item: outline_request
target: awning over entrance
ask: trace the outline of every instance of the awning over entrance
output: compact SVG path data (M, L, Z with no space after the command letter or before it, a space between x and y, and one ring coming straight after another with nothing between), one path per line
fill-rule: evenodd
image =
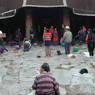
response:
M13 16L14 14L15 16L15 10L21 7L22 7L23 3L23 0L0 0L0 18L9 17Z
M83 15L87 16L85 15L90 16L95 16L95 10L94 3L95 5L95 0L0 0L0 18L11 17L15 15L16 9L29 6L34 7L67 7L72 8L74 13L78 15Z
M78 15L84 15L87 16L85 15L90 16L95 16L95 0L67 0L67 3L68 7L73 8L73 12Z
M50 7L54 6L58 6L62 5L63 7L64 3L63 5L63 0L27 0L26 6L27 5L29 5L40 6L44 7L42 6L46 7L44 6L48 7L52 6Z
M16 11L16 9L29 6L32 7L63 7L64 5L63 1L65 0L0 0L0 19L5 18L13 17L15 15Z
M23 2L23 0L0 0L0 13L5 12L11 10L16 9L22 6Z

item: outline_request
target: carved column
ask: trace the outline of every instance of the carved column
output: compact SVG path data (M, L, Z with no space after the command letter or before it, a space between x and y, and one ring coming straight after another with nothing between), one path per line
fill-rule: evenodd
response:
M26 37L29 41L30 39L30 33L32 29L32 19L31 10L28 10L27 8L26 12L25 23L26 35Z
M63 23L66 27L66 25L70 25L70 13L68 9L64 9L63 12Z

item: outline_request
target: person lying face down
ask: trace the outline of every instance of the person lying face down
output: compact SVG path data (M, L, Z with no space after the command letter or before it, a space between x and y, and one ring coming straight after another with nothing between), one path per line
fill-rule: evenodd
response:
M9 51L4 47L0 47L0 54L4 53L4 51L8 51L7 52Z

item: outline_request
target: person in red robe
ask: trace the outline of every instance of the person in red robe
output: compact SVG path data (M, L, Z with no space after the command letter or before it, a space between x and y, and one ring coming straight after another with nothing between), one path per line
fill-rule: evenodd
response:
M49 31L52 35L54 33L54 29L52 25Z
M51 40L53 44L53 37L54 31L55 31L53 26L51 26L49 30L49 34L50 32L52 36Z
M58 33L56 27L55 30L53 34L53 43L54 45L58 45L59 41Z

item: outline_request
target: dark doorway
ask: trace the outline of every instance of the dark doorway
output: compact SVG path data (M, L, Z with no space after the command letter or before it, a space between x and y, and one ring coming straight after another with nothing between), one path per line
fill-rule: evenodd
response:
M83 27L81 26L84 26L88 29L89 28L93 29L95 26L95 16L81 16L73 14L71 18L71 31L73 32L73 36L76 36L77 35L79 30L81 30L79 29Z
M28 12L27 13L28 9L31 14L33 22L32 21L33 28L36 33L36 37L37 41L42 41L43 29L46 25L47 28L50 28L51 25L54 26L55 29L56 27L60 36L60 29L62 25L63 21L63 8L45 8L29 7L24 7L26 8L21 8L17 10L17 12L15 16L11 18L0 20L0 29L4 31L6 34L7 32L7 38L9 39L10 36L12 36L10 40L14 40L15 38L15 32L19 27L22 31L22 36L25 37L25 16L26 16Z
M38 37L37 37L41 42L42 40L43 31L44 27L50 28L50 26L54 26L54 28L57 28L58 32L59 32L61 25L62 27L63 19L63 8L32 8L33 25L35 26L32 26L36 29L36 33Z

